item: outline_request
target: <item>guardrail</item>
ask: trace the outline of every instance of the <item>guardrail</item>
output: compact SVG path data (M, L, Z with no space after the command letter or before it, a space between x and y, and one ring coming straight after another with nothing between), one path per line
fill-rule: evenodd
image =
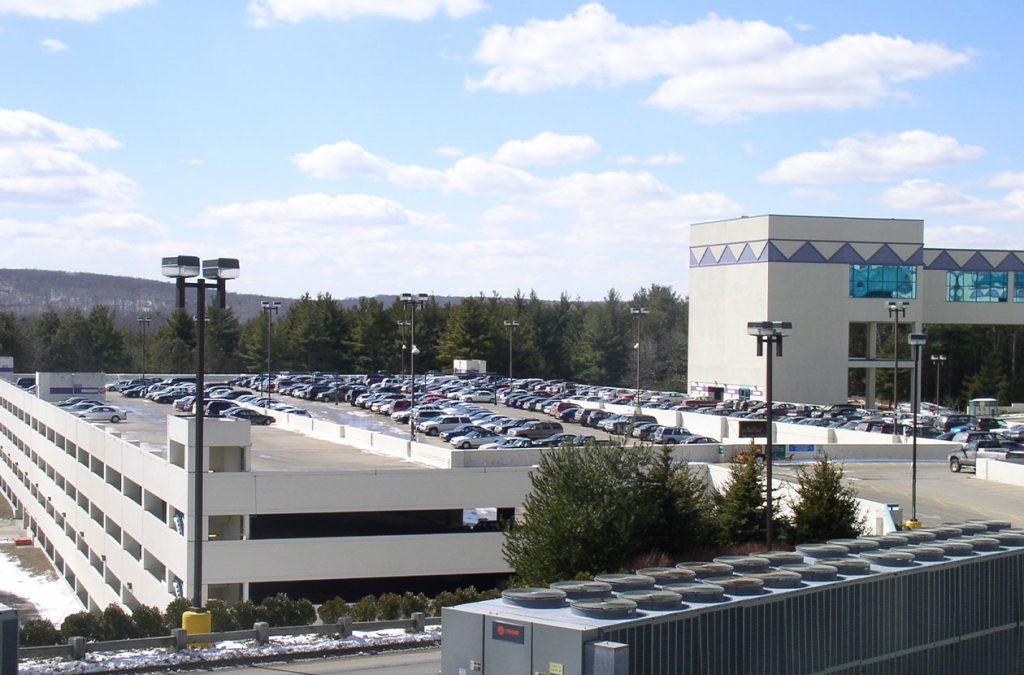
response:
M441 617L428 617L423 613L416 612L408 619L367 622L352 622L348 616L338 623L300 626L271 627L265 622L256 622L251 630L243 630L189 634L183 629L174 629L169 636L130 639L111 641L88 641L82 637L70 637L67 644L18 648L19 659L63 658L73 660L83 659L86 653L158 648L181 651L192 645L203 645L226 641L243 640L253 640L266 645L271 637L316 634L350 636L356 630L369 632L388 629L403 629L421 633L427 625L441 624Z

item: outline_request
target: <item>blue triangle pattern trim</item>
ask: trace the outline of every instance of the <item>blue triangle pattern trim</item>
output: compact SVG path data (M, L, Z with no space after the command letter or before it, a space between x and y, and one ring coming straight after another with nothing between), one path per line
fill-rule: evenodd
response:
M924 265L924 247L919 247L916 251L909 256L904 262L905 264L919 266Z
M1005 271L1024 272L1024 263L1017 254L1010 252L995 268L1000 271Z
M948 253L947 251L943 250L930 264L926 265L926 269L932 269L952 271L959 270L960 266L956 262Z
M727 245L724 251L719 259L718 264L726 264L735 263L736 259L731 250Z
M690 267L694 267L699 266L699 262L695 256L692 248L689 253L689 263Z
M758 262L758 256L755 255L752 249L749 244L745 244L743 249L740 255L736 261L742 263Z
M903 261L892 249L888 244L884 244L867 260L867 264L900 265Z
M789 260L773 243L769 241L758 260L764 262L785 262Z
M711 248L709 247L701 258L699 262L699 266L712 266L716 265L718 261L715 258L711 251Z
M827 261L817 248L810 242L805 242L801 247L790 256L789 262L815 263L823 263Z
M966 261L962 267L963 270L970 271L990 271L994 269L990 262L984 257L980 251L977 251Z
M844 243L827 261L831 263L858 264L863 264L866 260L848 243Z

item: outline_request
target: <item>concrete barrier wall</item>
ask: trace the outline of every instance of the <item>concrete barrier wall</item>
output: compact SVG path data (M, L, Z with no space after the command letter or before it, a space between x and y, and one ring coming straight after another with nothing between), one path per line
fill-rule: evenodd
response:
M999 460L982 458L977 460L976 478L1015 486L1024 487L1024 465L1016 464Z
M408 457L410 460L438 468L464 468L454 465L453 458L454 451L450 449L417 442L411 442Z
M523 449L484 450L455 450L451 451L453 467L462 468L494 467L520 467L533 466L539 463L542 450L525 448Z
M695 434L719 439L723 439L727 437L727 423L725 417L689 412L680 412L681 425L689 431Z
M836 442L835 429L830 428L786 423L780 422L775 425L775 434L776 443L799 444L827 444Z
M346 442L355 446L367 449L372 448L374 433L367 430L350 427L346 427L344 435Z
M391 436L384 434L374 434L372 440L372 446L374 451L407 458L410 454L410 440Z

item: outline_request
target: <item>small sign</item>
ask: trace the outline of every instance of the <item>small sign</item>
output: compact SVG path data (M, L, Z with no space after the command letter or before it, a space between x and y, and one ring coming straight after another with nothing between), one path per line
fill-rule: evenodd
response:
M564 668L562 663L549 662L549 668L548 666L549 675L564 675Z
M495 621L492 625L492 639L521 644L525 644L525 631L524 626L515 624Z
M788 452L815 452L816 446L812 444L808 445L796 445L792 444L788 446Z

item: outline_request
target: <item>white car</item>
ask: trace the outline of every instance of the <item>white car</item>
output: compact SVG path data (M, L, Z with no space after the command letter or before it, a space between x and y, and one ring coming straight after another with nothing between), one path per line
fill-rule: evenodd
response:
M492 403L496 400L493 392L486 390L478 390L472 392L460 395L460 400L464 402L483 403Z
M123 409L108 405L97 405L75 414L86 421L108 421L112 423L117 423L128 418L128 411Z

